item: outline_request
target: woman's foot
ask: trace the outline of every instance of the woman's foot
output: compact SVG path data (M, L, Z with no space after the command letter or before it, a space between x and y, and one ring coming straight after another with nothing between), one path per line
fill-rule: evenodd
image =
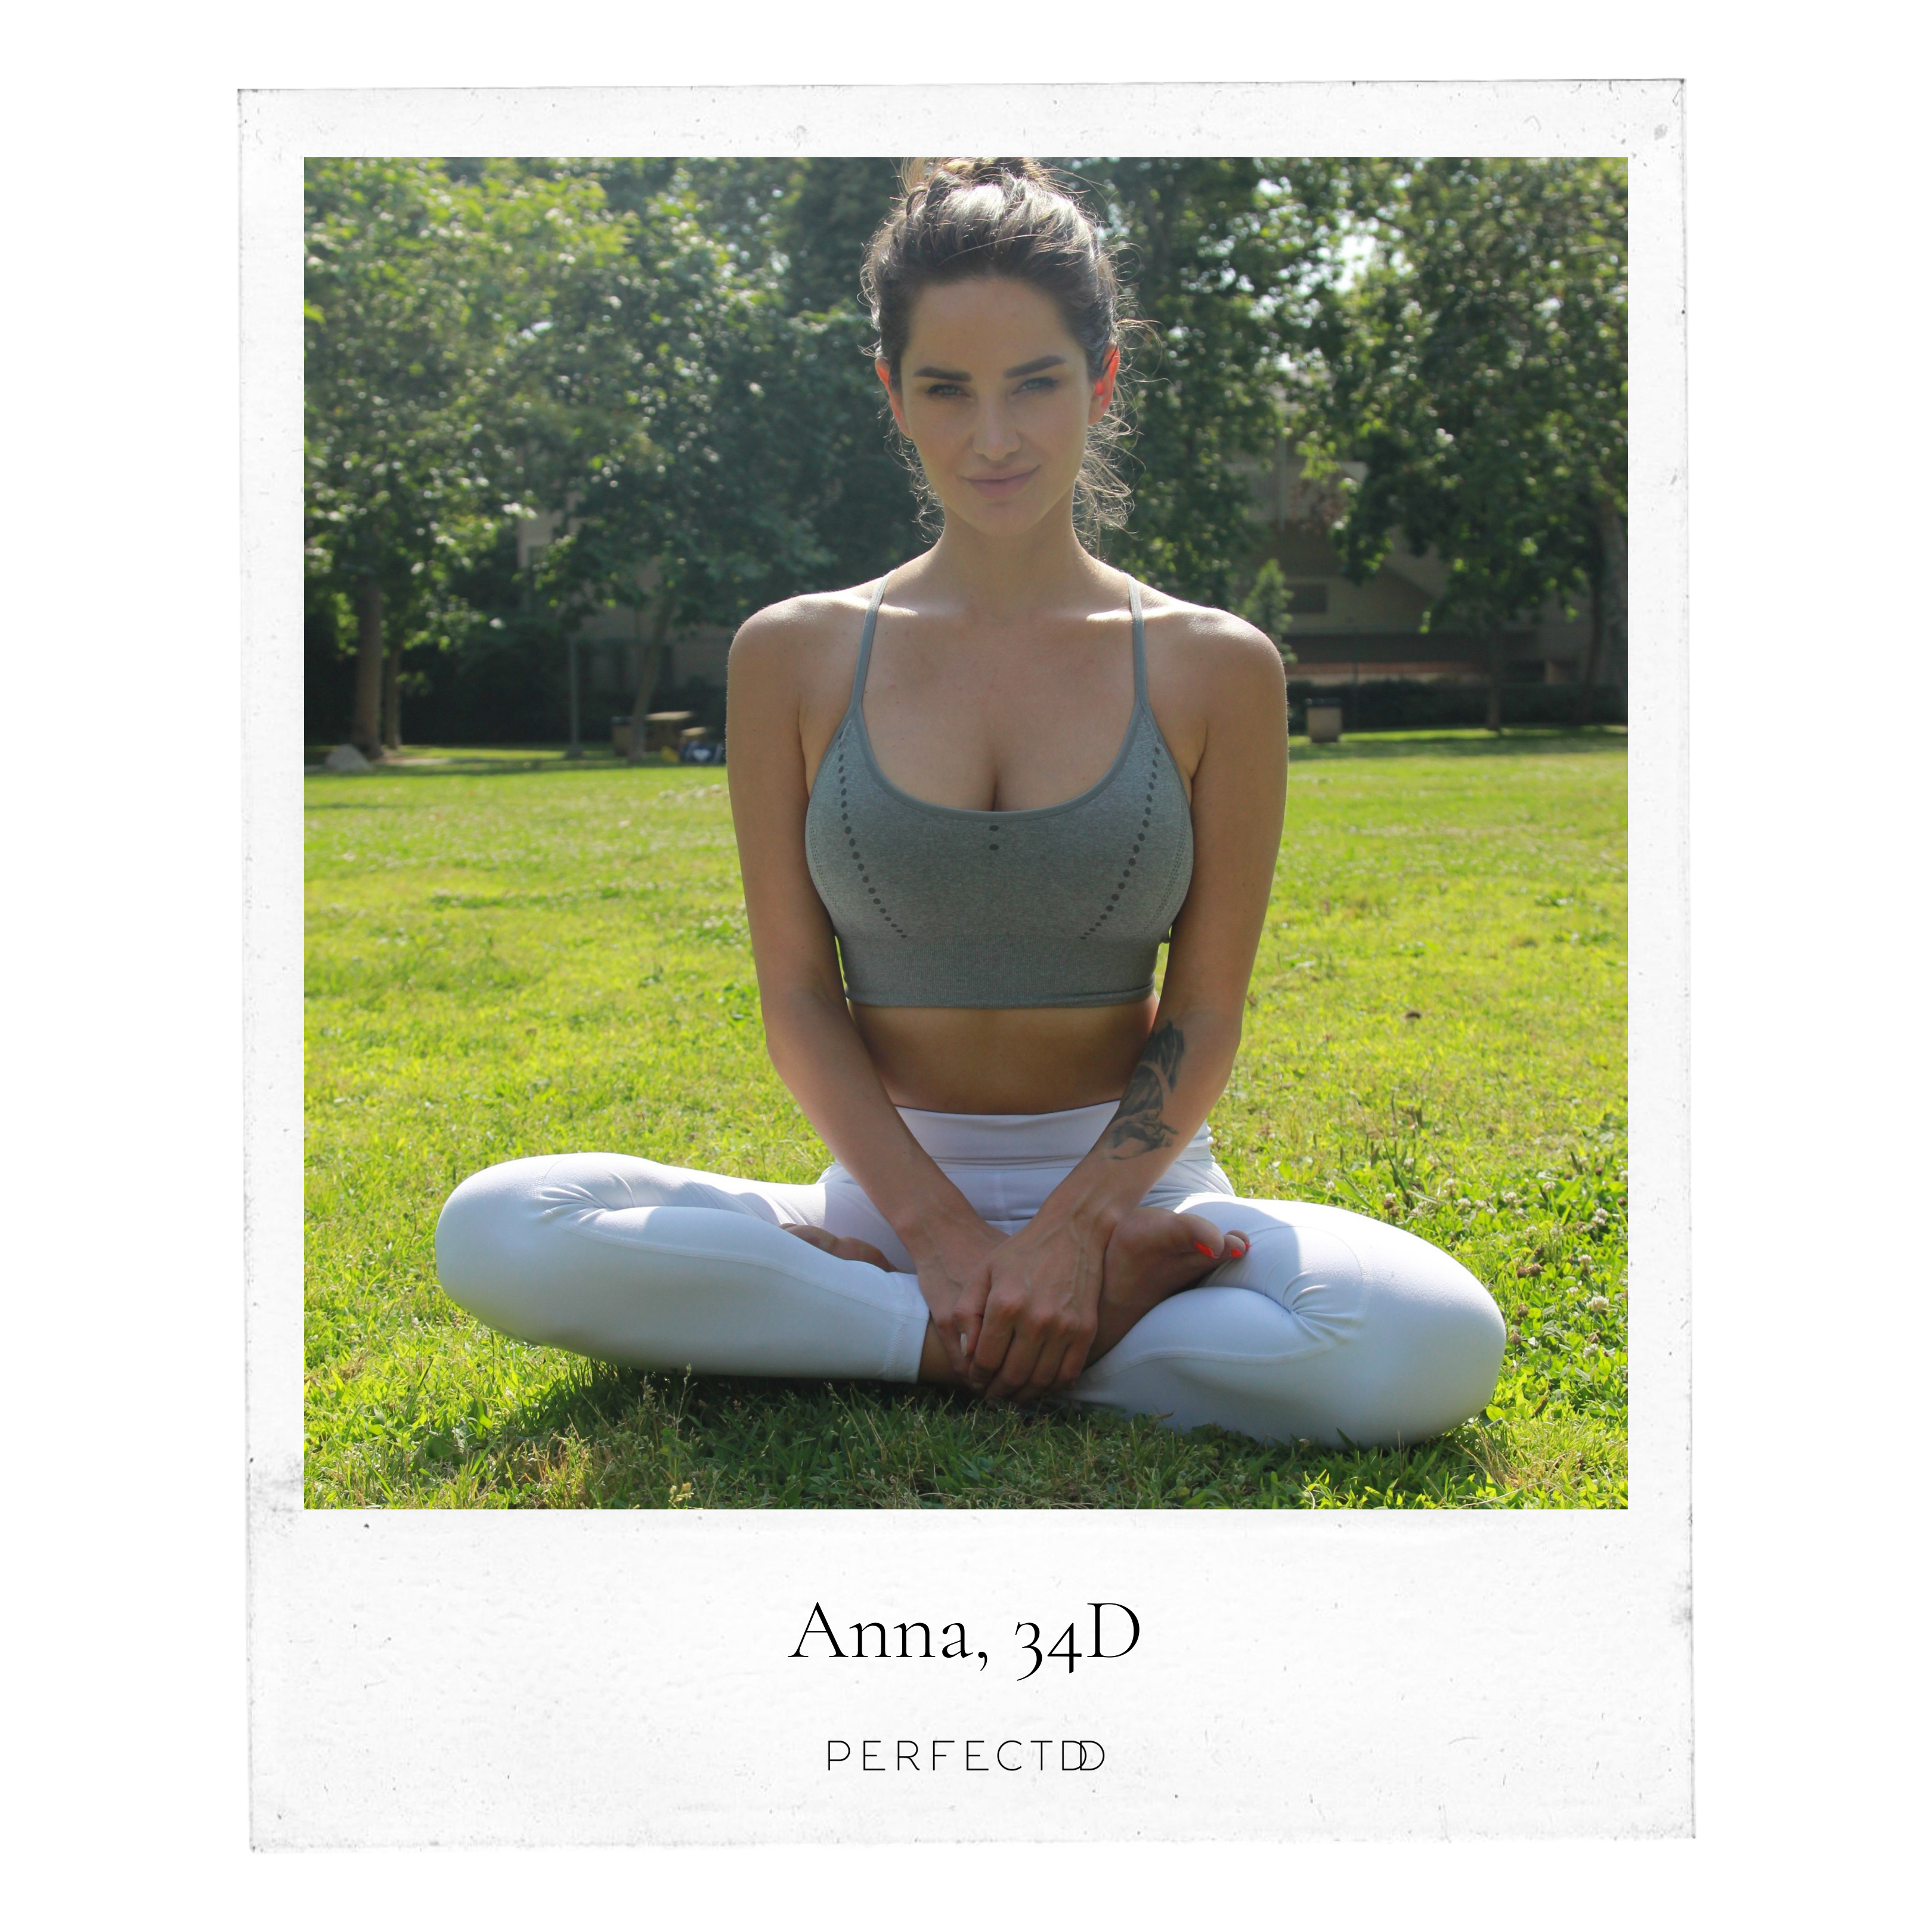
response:
M884 1252L874 1245L854 1238L839 1237L825 1228L808 1224L788 1224L784 1230L824 1252L839 1258L867 1263L890 1272L892 1264Z
M873 1244L852 1238L836 1236L829 1230L809 1224L790 1224L784 1231L826 1252L842 1258L867 1263L890 1272L892 1266L884 1252ZM955 1369L935 1324L929 1318L922 1342L917 1381L963 1387L964 1379Z
M1249 1238L1237 1231L1226 1233L1203 1216L1142 1206L1130 1211L1116 1226L1106 1254L1097 1329L1087 1358L1090 1363L1104 1355L1153 1307L1165 1298L1196 1285L1223 1262L1240 1258L1248 1252Z

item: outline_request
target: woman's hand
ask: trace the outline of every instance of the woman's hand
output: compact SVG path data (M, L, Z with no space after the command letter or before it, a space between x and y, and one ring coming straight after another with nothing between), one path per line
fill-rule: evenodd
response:
M970 1384L991 1400L1028 1400L1072 1384L1090 1362L1107 1353L1159 1300L1198 1283L1223 1262L1244 1258L1251 1246L1246 1234L1222 1228L1204 1216L1141 1206L1111 1216L1083 1235L1071 1222L1036 1222L1003 1245L987 1267L991 1289ZM1097 1286L1088 1270L1095 1242L1101 1247Z
M987 1292L987 1266L990 1257L1010 1240L969 1212L962 1214L926 1239L907 1244L915 1262L920 1288L954 1376L963 1384L970 1379L971 1360L980 1334Z
M986 1259L980 1293L982 1310L968 1377L970 1384L990 1400L1030 1400L1072 1383L1083 1369L1095 1336L1111 1220L1082 1224L1042 1215L1004 1242Z

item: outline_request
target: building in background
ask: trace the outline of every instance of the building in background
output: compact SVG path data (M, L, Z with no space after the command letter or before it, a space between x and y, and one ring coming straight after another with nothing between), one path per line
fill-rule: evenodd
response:
M1289 674L1294 683L1321 688L1397 681L1483 686L1488 676L1486 646L1474 633L1451 628L1424 629L1424 616L1446 586L1444 566L1432 550L1417 556L1399 541L1377 571L1360 585L1349 581L1330 543L1321 494L1304 479L1302 461L1282 439L1270 466L1256 466L1253 478L1254 514L1268 533L1254 554L1255 566L1272 556L1288 583L1291 620L1285 640L1295 657ZM1570 613L1552 601L1534 620L1510 632L1508 676L1511 682L1575 683L1586 674L1592 628L1587 603ZM1607 691L1623 692L1627 668L1606 647L1599 656L1595 682ZM1366 472L1360 464L1342 466L1358 481Z

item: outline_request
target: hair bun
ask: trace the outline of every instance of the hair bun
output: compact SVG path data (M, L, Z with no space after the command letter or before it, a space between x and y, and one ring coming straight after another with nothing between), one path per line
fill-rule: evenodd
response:
M902 187L908 195L920 188L930 190L940 184L967 188L1022 181L1052 190L1057 185L1047 170L1031 158L918 158L908 162L902 172Z

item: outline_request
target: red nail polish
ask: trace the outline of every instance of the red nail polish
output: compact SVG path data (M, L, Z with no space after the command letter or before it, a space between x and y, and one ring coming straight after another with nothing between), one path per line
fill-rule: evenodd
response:
M1202 1242L1196 1241L1194 1244L1198 1252L1211 1260L1216 1258L1211 1249Z

